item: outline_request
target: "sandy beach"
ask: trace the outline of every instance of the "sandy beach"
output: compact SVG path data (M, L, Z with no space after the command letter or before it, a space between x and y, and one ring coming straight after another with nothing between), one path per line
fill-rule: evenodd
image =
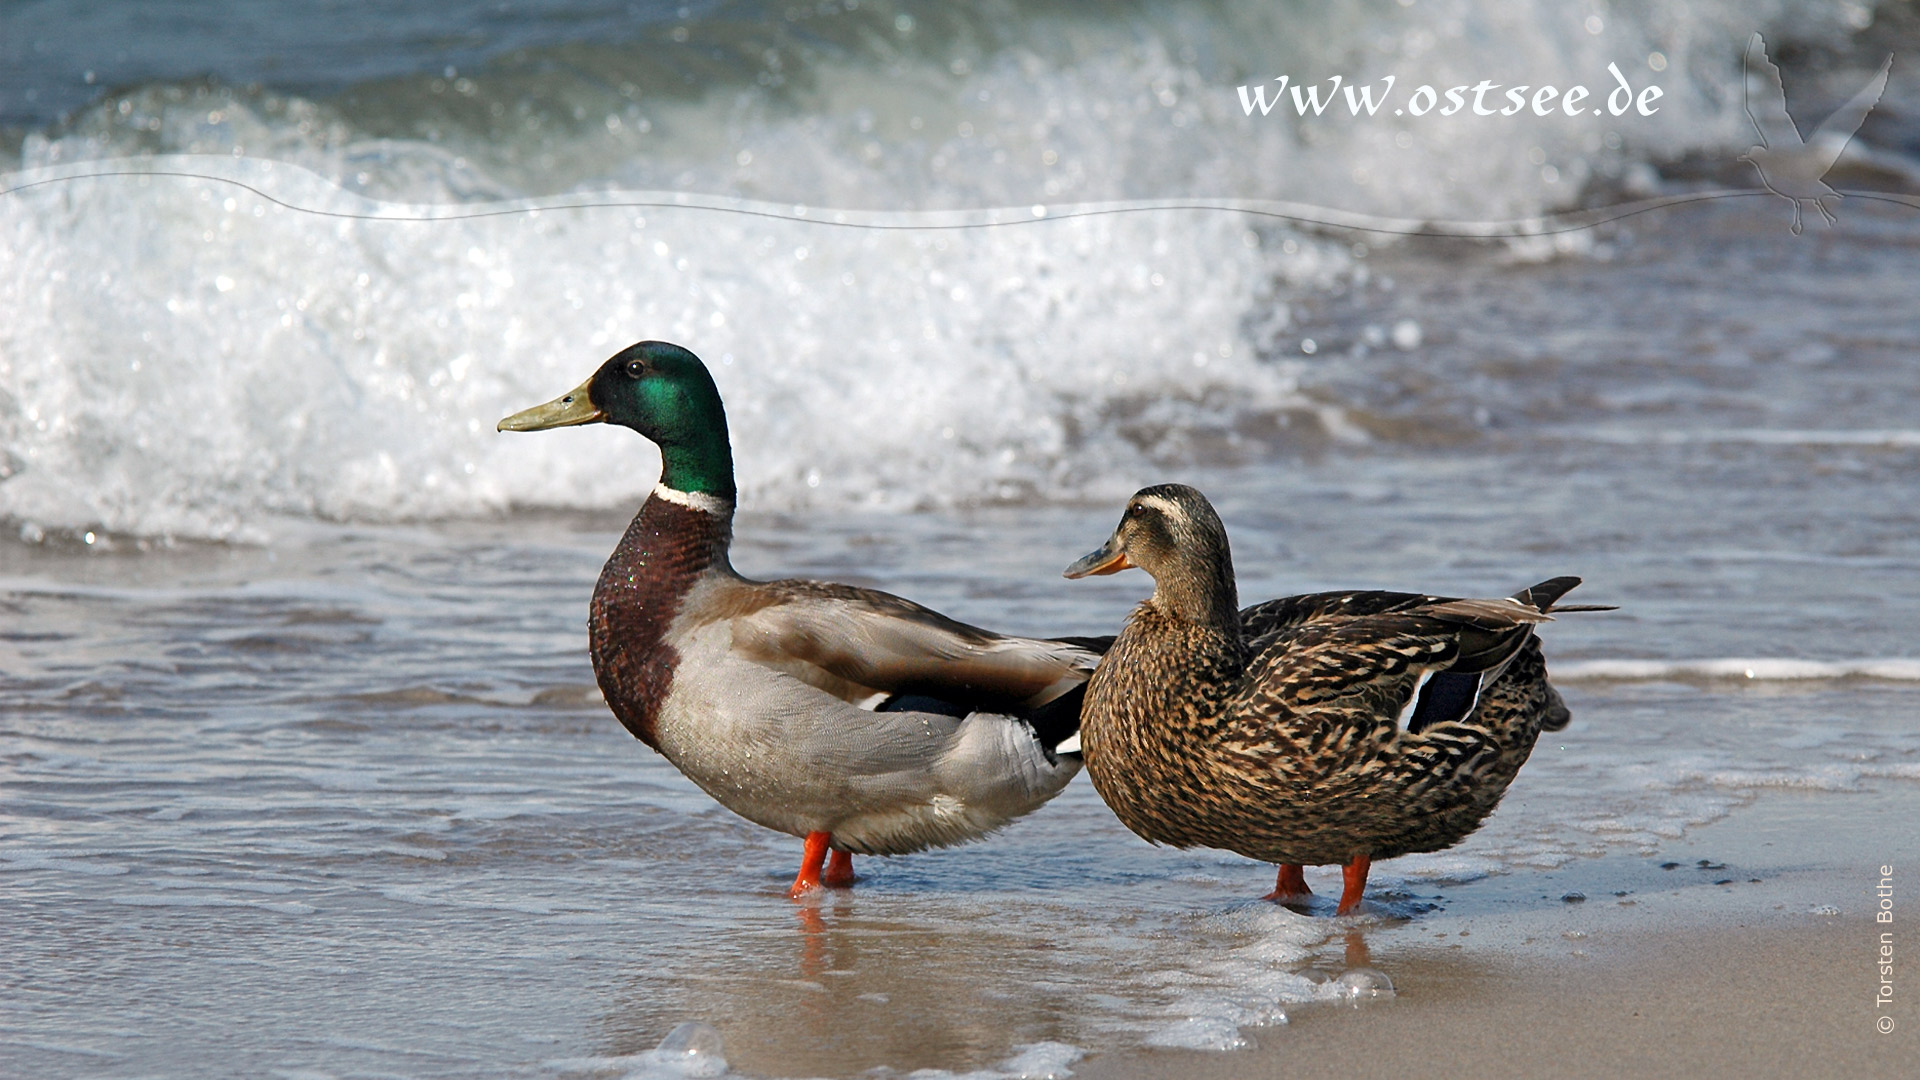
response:
M1912 1067L1919 1015L1901 995L1890 1008L1876 1008L1880 934L1893 932L1897 956L1913 935L1903 899L1890 926L1874 922L1881 865L1893 864L1897 896L1910 889L1920 795L1905 786L1886 786L1840 802L1777 791L1647 858L1610 858L1446 889L1447 908L1399 925L1370 925L1321 952L1315 964L1334 974L1358 961L1388 974L1397 988L1393 999L1293 1008L1284 1024L1249 1030L1251 1048L1228 1054L1159 1050L1098 1056L1074 1065L1074 1076L1091 1079L1151 1077L1236 1078L1294 1075L1303 1067L1321 1070L1343 1063L1388 1075L1470 1075L1558 1078L1895 1076ZM1556 898L1576 891L1587 897L1576 904Z

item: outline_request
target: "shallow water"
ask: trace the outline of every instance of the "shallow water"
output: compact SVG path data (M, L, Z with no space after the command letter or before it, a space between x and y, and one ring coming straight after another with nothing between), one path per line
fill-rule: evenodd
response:
M1221 1049L1341 991L1306 974L1343 927L1261 903L1272 869L1229 854L1156 850L1122 829L1085 782L983 844L861 864L856 890L788 902L799 844L733 818L624 732L599 703L584 648L587 593L657 460L632 433L603 428L503 437L493 420L573 387L604 355L640 336L682 339L711 361L732 413L744 498L735 563L750 576L816 576L877 586L1008 632L1110 633L1148 585L1142 574L1067 583L1058 571L1105 538L1128 491L1174 478L1206 489L1231 529L1243 599L1344 586L1498 595L1563 572L1587 578L1575 600L1622 605L1542 630L1575 723L1540 746L1489 825L1452 851L1382 863L1363 928L1535 903L1530 886L1669 851L1767 790L1794 788L1812 835L1834 835L1860 792L1920 786L1920 425L1918 212L1850 197L1837 227L1790 235L1785 202L1746 196L1652 213L1569 238L1488 245L1313 233L1218 213L1160 212L995 229L874 234L668 208L409 223L320 219L234 188L235 179L301 205L394 215L568 191L642 187L905 208L1221 191L1272 196L1260 178L1298 165L1296 198L1344 188L1363 206L1465 217L1576 206L1575 176L1682 191L1665 153L1724 157L1743 148L1715 35L1750 16L1708 4L1682 28L1623 5L1596 35L1544 5L1491 28L1434 4L1299 27L1300 58L1363 47L1429 74L1521 60L1550 70L1656 44L1695 81L1672 105L1691 125L1593 146L1565 130L1429 130L1407 158L1366 129L1224 128L1219 115L1271 12L1193 4L1091 24L1047 8L941 21L929 7L818 6L776 33L696 12L543 3L506 12L443 72L441 51L346 19L314 55L371 34L393 48L247 90L194 82L165 48L52 106L22 104L35 67L0 89L26 181L127 161L203 176L44 186L0 196L0 879L0 1073L40 1077L375 1075L486 1077L666 1076L719 1067L646 1055L678 1023L713 1024L734 1070L757 1076L852 1076L876 1069L1057 1075L1081 1055L1157 1044ZM660 43L677 23L773 50L724 71ZM1816 53L1853 7L1813 5L1778 25ZM236 83L271 66L243 34L206 61ZM1420 192L1355 186L1356 163ZM626 94L635 56L668 57ZM1048 173L1019 155L1046 147L1068 172ZM698 93L645 82L699 71ZM502 128L488 106L528 101ZM1477 182L1421 187L1451 168Z
M654 1067L636 1057L685 1019L715 1024L735 1067L755 1075L851 1075L873 1068L990 1069L1037 1043L1042 1063L1145 1043L1231 1048L1250 1025L1336 992L1294 973L1335 930L1330 922L1258 904L1271 869L1231 855L1152 849L1120 828L1085 782L985 844L860 864L868 879L851 892L795 904L782 898L798 846L724 812L613 723L595 697L583 637L585 596L622 523L604 515L526 516L398 529L292 525L267 548L188 544L147 552L7 544L4 871L8 1057L31 1076L255 1075L281 1069L422 1076L606 1076ZM1647 853L1776 785L1847 795L1871 784L1920 782L1920 683L1908 678L1771 678L1766 659L1901 657L1914 629L1914 530L1878 517L1815 544L1770 530L1783 511L1846 522L1879 486L1845 473L1805 479L1806 447L1743 443L1738 467L1690 442L1650 442L1598 481L1579 453L1464 453L1379 460L1351 456L1192 476L1220 497L1249 597L1340 582L1494 592L1569 569L1589 575L1582 598L1624 604L1623 613L1563 618L1544 632L1576 722L1540 747L1491 824L1454 851L1387 862L1376 871L1375 918L1419 917L1449 885L1611 853ZM1058 568L1103 537L1116 508L1088 502L933 514L744 515L736 561L748 574L801 573L882 585L972 620L1025 631L1097 631L1115 624L1146 583L1139 575L1066 583ZM1691 483L1686 512L1646 508L1687 476L1732 469L1779 478L1766 486ZM1702 659L1751 657L1755 678L1688 671ZM1498 491L1499 515L1461 505L1461 493ZM1625 682L1604 665L1621 657L1654 665Z

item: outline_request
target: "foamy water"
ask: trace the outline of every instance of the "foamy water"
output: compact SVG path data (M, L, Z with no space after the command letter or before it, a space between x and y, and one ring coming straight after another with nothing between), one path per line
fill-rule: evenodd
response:
M749 9L632 11L633 46L557 42L552 4L482 25L481 66L377 79L385 46L328 80L299 63L310 96L169 80L125 85L21 140L0 219L0 517L27 531L260 540L279 516L375 521L480 514L511 506L611 507L647 488L649 466L609 469L597 435L506 445L492 436L497 417L573 387L603 356L645 336L683 342L711 362L736 414L745 484L761 505L931 506L1067 495L1115 498L1146 468L1232 460L1375 435L1351 395L1301 370L1333 343L1304 317L1345 297L1391 290L1346 237L1314 238L1273 219L1219 210L1143 210L1179 196L1276 201L1394 220L1518 220L1655 183L1647 163L1689 154L1730 159L1752 140L1738 99L1740 43L1756 28L1812 43L1843 40L1863 9L1696 4L1685 20L1631 8L1581 21L1550 5L1422 5L1393 14L1181 5L1093 21L1061 11L1003 18L856 6L787 11L762 31L728 20ZM1603 83L1612 61L1667 89L1654 117L1248 117L1233 87L1267 69L1449 85L1480 79ZM1010 213L1019 227L870 231L823 223L833 208L886 212L894 226L951 222L932 208ZM1349 329L1363 347L1423 341L1417 317L1395 336L1387 322ZM316 36L316 50L378 35L349 20ZM254 58L216 52L204 59L253 78ZM1143 211L1062 220L1096 204ZM752 60L703 68L703 48Z
M1478 245L1308 232L1272 218L1147 206L1181 196L1302 201L1393 217L1524 217L1642 191L1684 193L1686 167L1745 149L1731 79L1745 33L1840 44L1863 8L1607 10L1597 33L1551 4L1490 15L1424 1L1410 9L943 16L930 7L817 9L761 40L709 11L592 14L593 46L555 30L547 4L463 47L459 70L357 46L367 69L256 92L205 87L168 68L36 119L0 78L5 123L28 126L0 210L0 886L6 896L0 1072L49 1077L325 1073L476 1077L853 1076L875 1069L989 1077L1067 1076L1082 1056L1154 1045L1231 1050L1284 1035L1290 1015L1382 998L1334 920L1260 904L1273 870L1233 855L1153 849L1122 829L1086 783L982 845L861 864L858 888L794 905L783 897L798 845L732 817L618 728L593 690L582 627L591 580L658 465L643 439L615 428L501 436L496 419L572 388L608 354L643 336L685 342L712 365L732 416L744 506L736 561L746 573L856 580L1010 632L1109 633L1147 587L1142 574L1066 583L1058 571L1104 538L1132 489L1182 479L1212 494L1231 530L1244 598L1348 586L1498 595L1563 572L1618 613L1566 615L1541 631L1575 722L1542 742L1488 826L1451 851L1381 863L1360 932L1485 909L1497 884L1662 853L1769 791L1839 802L1920 779L1920 518L1912 415L1916 215L1848 199L1838 229L1792 237L1785 203L1742 199L1665 209L1567 239ZM1615 133L1583 125L1394 127L1247 121L1232 86L1275 65L1453 81L1589 68L1662 51L1671 123ZM718 74L668 46L681 25L752 61ZM323 49L378 35L345 18ZM1068 216L1109 200L1128 213Z
M1327 276L1344 258L1285 254L1233 217L1087 219L998 232L872 233L693 209L587 210L426 223L326 222L214 180L153 177L144 204L121 209L122 180L36 188L11 204L17 237L6 300L25 315L5 330L0 371L12 388L3 514L44 528L223 537L243 534L270 515L381 519L469 514L515 505L604 506L646 491L656 468L600 437L502 441L493 430L499 416L570 390L607 355L644 336L687 342L707 358L733 411L745 490L773 504L848 502L907 507L1059 489L1122 493L1116 476L1248 417L1315 417L1284 365L1258 361L1239 323L1293 262L1300 276ZM166 165L240 177L291 202L380 210L330 190L313 174L195 159ZM78 198L69 236L48 235L38 206ZM98 247L82 280L72 281L77 247Z

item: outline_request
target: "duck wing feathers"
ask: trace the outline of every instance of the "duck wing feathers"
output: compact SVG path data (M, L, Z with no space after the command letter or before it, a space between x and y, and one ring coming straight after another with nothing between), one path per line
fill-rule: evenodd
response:
M853 704L873 709L900 697L930 699L970 710L1025 714L1041 709L1084 686L1109 639L1046 640L1002 635L953 620L913 602L883 592L844 585L803 581L781 581L754 586L730 617L735 654L784 672Z
M1450 599L1422 594L1385 591L1335 591L1300 595L1271 600L1245 608L1240 612L1243 637L1256 655L1278 636L1285 635L1307 624L1321 621L1396 613Z
M1311 622L1410 612L1435 605L1495 605L1491 610L1496 625L1507 611L1501 600L1462 600L1425 594L1367 590L1313 593L1270 600L1241 610L1242 634L1256 654L1274 637ZM1581 583L1581 578L1569 575L1553 578L1517 592L1509 599L1539 612L1613 610L1609 605L1558 606L1557 601Z
M1558 601L1581 582L1577 576L1563 576L1544 581L1506 598L1464 599L1380 591L1319 593L1281 599L1248 608L1241 617L1252 660L1247 678L1294 708L1309 707L1353 696L1366 698L1375 710L1396 717L1420 688L1421 676L1434 673L1410 726L1414 732L1438 722L1439 714L1463 714L1472 704L1485 674L1500 672L1531 635L1532 625L1551 620L1550 611L1588 610L1584 607L1556 607Z
M1525 643L1531 624L1547 618L1540 613L1514 605L1505 625L1493 625L1502 612L1473 607L1461 610L1457 600L1404 612L1322 619L1271 637L1246 670L1249 683L1294 710L1312 709L1347 698L1366 698L1373 712L1396 717L1410 699L1421 676L1430 672L1480 673L1500 666Z
M1378 715L1398 717L1418 692L1421 699L1407 726L1414 734L1437 723L1464 717L1471 709L1487 676L1497 676L1531 637L1533 625L1551 620L1553 611L1609 610L1600 605L1560 606L1557 602L1581 582L1579 577L1565 576L1547 580L1506 598L1462 599L1378 591L1310 594L1259 604L1243 612L1243 625L1253 659L1247 671L1248 682L1297 710L1349 699L1361 699Z

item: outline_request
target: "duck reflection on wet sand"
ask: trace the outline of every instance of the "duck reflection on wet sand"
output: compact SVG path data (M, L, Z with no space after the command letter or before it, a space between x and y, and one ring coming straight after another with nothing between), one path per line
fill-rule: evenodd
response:
M1074 1041L1062 1011L1071 998L1047 990L1064 950L1038 933L1023 931L1018 924L994 926L985 912L971 912L950 920L900 917L898 897L875 901L837 892L798 901L787 919L769 919L765 930L686 983L682 1014L664 1017L649 1000L658 986L656 973L634 970L605 1025L616 1054L646 1051L676 1021L697 1018L716 1025L727 1038L727 1059L735 1070L757 1075L845 1076L884 1066L904 1072L920 1068L971 1069L988 1067L1009 1057L1011 1047L1046 1041Z

